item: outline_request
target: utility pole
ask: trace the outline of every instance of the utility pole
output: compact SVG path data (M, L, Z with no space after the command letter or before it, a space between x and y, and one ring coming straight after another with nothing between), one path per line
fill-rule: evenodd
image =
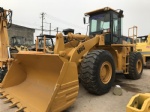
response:
M58 26L56 29L57 35L58 33Z
M43 24L45 13L43 11L41 15L42 17L42 24L41 28L42 32L41 34L43 35L43 26L44 28Z
M45 22L43 23L49 24L49 35L51 35L51 30L52 32L51 27L51 23Z
M49 35L51 35L51 23L48 24L50 24L49 29L50 30Z

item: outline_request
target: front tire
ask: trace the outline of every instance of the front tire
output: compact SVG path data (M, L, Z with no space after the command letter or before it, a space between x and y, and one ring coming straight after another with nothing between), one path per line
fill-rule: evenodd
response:
M131 52L129 56L129 74L125 75L126 78L135 80L140 79L143 71L143 60L142 56L140 52Z
M93 51L88 53L85 57L81 63L81 69L79 78L80 78L82 84L88 92L95 94L100 95L107 93L110 89L115 79L115 66L114 61L112 56L108 51L102 50L95 50Z

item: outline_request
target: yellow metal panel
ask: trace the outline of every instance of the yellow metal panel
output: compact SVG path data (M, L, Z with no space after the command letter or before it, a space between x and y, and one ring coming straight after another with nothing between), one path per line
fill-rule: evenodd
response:
M6 61L8 59L8 55L7 48L9 45L9 41L7 29L7 18L5 18L6 16L6 12L8 11L4 10L4 12L1 12L0 15L0 61Z
M150 112L150 94L148 93L144 94L138 94L132 97L127 105L126 110L126 112Z

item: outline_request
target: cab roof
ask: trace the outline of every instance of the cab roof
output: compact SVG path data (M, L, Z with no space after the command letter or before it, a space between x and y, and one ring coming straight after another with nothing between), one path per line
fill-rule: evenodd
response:
M118 13L120 13L115 10L109 7L105 7L103 8L99 9L85 13L84 15L86 16L87 15L93 15L94 14L99 13L102 12L100 13L107 11L112 11Z

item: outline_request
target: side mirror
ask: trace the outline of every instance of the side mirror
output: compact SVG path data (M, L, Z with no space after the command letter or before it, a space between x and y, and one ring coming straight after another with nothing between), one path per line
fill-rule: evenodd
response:
M89 22L89 18L90 17L87 16L83 17L83 20L84 24L88 24Z

